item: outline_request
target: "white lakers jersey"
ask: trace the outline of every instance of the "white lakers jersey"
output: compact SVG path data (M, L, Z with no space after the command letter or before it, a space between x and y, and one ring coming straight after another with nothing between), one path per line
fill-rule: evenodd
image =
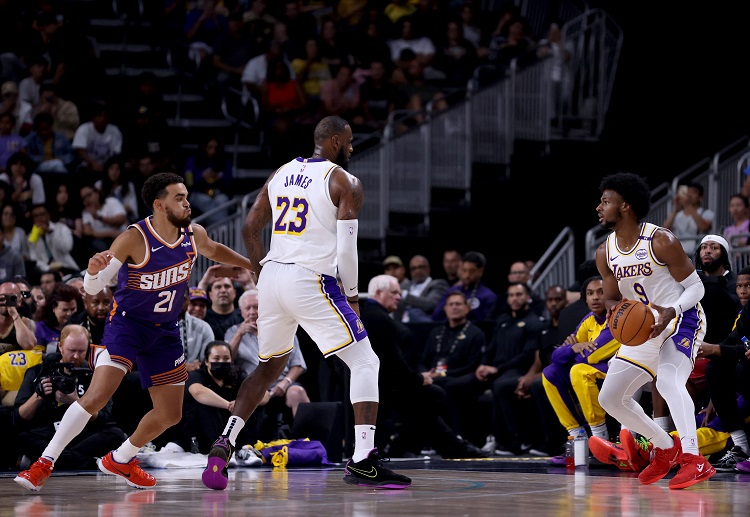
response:
M624 298L639 300L647 304L654 303L661 306L668 307L674 305L685 288L672 277L666 265L658 260L653 253L652 246L652 237L657 230L662 228L650 223L642 223L639 237L633 249L626 252L620 249L617 244L614 231L606 239L606 258L608 266L612 271L618 282L619 289Z
M269 253L261 261L261 266L269 261L284 263L295 263L318 273L336 277L337 237L337 209L330 198L329 185L331 173L338 165L322 158L297 158L280 167L268 184L268 193L272 211L272 234Z

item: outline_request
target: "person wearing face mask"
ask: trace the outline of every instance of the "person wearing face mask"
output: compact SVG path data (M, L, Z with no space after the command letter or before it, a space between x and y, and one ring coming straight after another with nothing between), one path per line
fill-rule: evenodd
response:
M244 378L241 372L232 365L233 358L229 344L220 340L215 340L207 344L200 368L189 372L185 387L185 395L184 416L182 421L180 435L175 441L186 451L193 450L193 437L197 443L199 453L207 454L216 436L222 429L234 406L241 382ZM237 443L246 444L251 443L251 430L248 426L240 435Z

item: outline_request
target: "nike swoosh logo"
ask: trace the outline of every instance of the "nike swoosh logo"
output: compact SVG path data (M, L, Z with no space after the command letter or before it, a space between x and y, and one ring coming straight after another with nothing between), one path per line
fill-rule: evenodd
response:
M119 469L114 463L115 462L111 462L110 465L122 476L129 479L131 476L131 474L130 473L126 473Z
M348 469L366 477L374 478L377 477L377 470L373 467L368 471L363 471L349 466Z
M157 247L154 248L153 246L151 249L152 252L158 251L158 250L163 248L165 246L161 246Z
M615 255L615 256L610 257L610 261L613 261L619 257L619 255Z
M356 289L356 287L352 287L354 288L349 288L350 291L352 291Z

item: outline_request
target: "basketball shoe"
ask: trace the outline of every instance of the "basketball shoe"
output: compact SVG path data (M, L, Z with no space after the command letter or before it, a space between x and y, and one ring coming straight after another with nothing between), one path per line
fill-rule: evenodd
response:
M686 453L682 453L679 459L680 468L676 475L670 480L668 485L670 489L679 489L686 488L695 484L706 480L716 474L716 470L701 454L697 455Z
M682 453L680 438L676 436L670 436L673 440L674 444L671 448L663 449L654 447L651 462L641 472L638 479L643 484L650 484L660 480L677 464Z
M631 472L638 472L630 459L626 450L622 448L621 444L617 444L592 435L589 439L589 449L596 459L605 464L611 464L616 466L621 470Z
M620 433L620 446L626 453L635 472L641 472L650 462L651 453L653 449L653 444L641 435L636 439L630 431L626 429L622 429Z
M346 463L344 481L348 484L363 486L382 489L403 489L411 486L411 479L405 476L395 473L384 466L382 461L379 457L377 449L372 449L366 458L358 462L353 462L351 459Z
M97 464L100 470L106 474L116 475L124 478L128 485L141 489L152 487L156 485L156 478L144 471L139 465L138 459L134 457L128 463L120 463L113 459L113 452L110 452L102 458L97 460Z
M216 490L224 490L228 484L228 464L232 456L234 449L227 436L220 436L214 443L208 454L207 466L202 475L203 484L208 488Z
M14 481L25 488L32 491L39 491L53 471L53 466L50 460L42 457L32 464L29 469L21 472L14 478Z

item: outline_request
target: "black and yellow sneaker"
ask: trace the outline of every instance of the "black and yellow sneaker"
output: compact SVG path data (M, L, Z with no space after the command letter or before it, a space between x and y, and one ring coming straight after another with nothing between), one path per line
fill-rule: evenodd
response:
M395 473L383 465L383 460L380 459L377 449L373 449L366 458L356 463L351 460L346 463L344 481L348 484L381 489L403 489L411 486L411 479L405 476Z

